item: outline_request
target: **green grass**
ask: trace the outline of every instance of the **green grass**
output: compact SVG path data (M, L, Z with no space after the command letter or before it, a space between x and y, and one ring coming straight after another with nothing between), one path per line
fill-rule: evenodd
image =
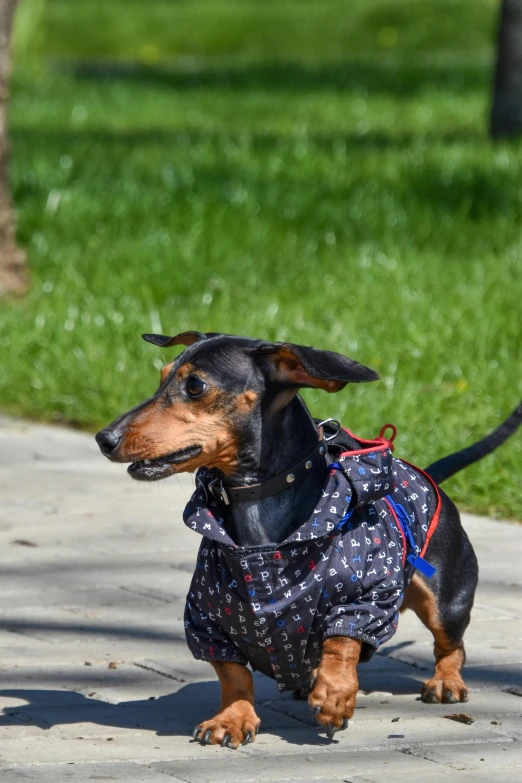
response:
M497 3L492 0L248 0L164 1L24 0L38 5L40 22L19 32L10 120L13 146L12 177L21 240L28 248L34 288L24 301L1 305L0 340L4 356L0 378L0 404L4 410L39 418L72 421L90 429L106 422L154 390L163 353L138 339L143 331L213 330L294 341L337 350L378 369L384 380L378 384L349 388L337 396L305 392L315 414L335 417L363 436L373 436L389 419L398 426L397 454L423 465L478 438L500 423L522 396L521 298L522 294L522 142L492 146L486 135ZM518 435L493 457L448 482L447 489L462 508L521 519L522 435Z

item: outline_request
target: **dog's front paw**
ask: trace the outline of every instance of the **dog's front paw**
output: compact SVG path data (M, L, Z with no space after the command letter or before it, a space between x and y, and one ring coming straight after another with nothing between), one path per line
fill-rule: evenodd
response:
M196 727L193 734L194 739L204 745L209 744L219 744L223 747L237 749L240 745L244 745L254 741L261 722L250 703L245 701L238 701L222 711L210 720L203 722Z
M326 728L327 738L332 739L337 731L344 729L348 726L348 720L352 717L355 706L357 686L346 682L346 677L329 677L322 675L319 669L313 688L307 700L317 721Z

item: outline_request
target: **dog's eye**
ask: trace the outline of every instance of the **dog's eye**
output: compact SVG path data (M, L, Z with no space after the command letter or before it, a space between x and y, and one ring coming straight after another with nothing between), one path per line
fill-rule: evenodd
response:
M191 398L195 398L199 397L206 391L207 385L202 379L195 375L191 375L187 378L186 387L186 392Z

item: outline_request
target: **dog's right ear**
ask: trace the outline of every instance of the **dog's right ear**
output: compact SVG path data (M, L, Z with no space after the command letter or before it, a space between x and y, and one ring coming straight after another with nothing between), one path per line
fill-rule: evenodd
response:
M207 335L197 331L187 331L172 337L162 335L150 334L142 334L142 338L146 341L161 347L168 347L176 345L182 345L189 346L207 337Z
M278 342L263 344L257 348L256 353L266 358L271 379L288 386L298 388L304 387L319 388L329 392L336 392L342 389L349 383L371 382L379 379L378 374L371 369L343 355L333 352L295 344Z

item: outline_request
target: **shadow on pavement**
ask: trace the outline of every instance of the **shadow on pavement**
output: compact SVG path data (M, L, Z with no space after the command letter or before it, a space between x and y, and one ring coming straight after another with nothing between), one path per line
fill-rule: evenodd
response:
M220 697L219 683L208 681L188 684L176 692L153 700L148 699L124 702L115 705L87 697L72 691L28 689L0 689L0 697L24 700L27 704L5 708L0 718L0 727L30 725L46 730L55 726L77 724L92 724L118 729L139 729L153 732L159 736L180 736L190 740L194 727L200 722L211 717L217 711ZM290 717L284 712L275 711L260 702L255 707L261 718L264 729L276 734L292 744L329 745L330 741L317 733L313 722ZM302 740L296 737L296 729L303 729L305 733ZM78 733L82 734L82 726L78 726ZM291 724L288 728L281 723Z

